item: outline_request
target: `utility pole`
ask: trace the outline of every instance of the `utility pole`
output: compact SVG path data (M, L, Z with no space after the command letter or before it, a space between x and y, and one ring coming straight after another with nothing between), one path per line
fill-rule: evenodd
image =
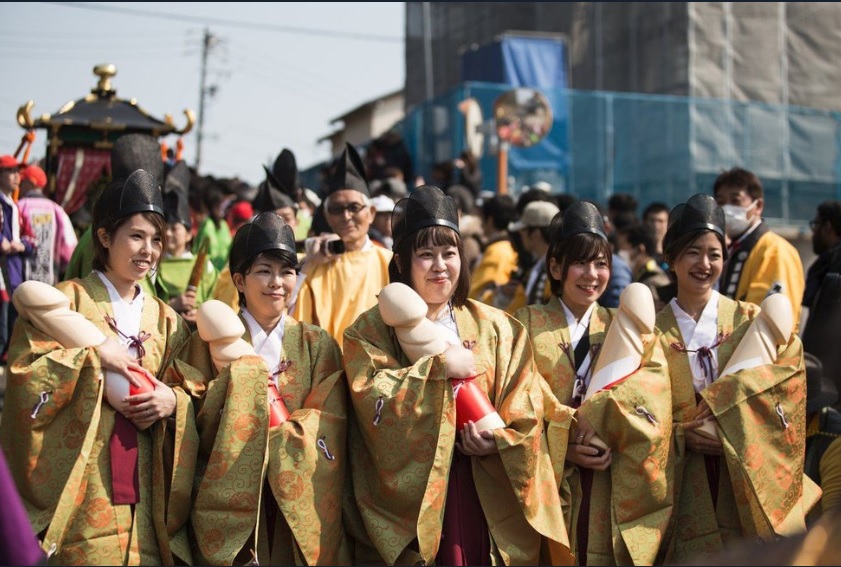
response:
M205 28L203 38L202 58L201 63L200 90L199 110L197 136L197 146L195 163L194 167L198 173L201 161L203 136L204 130L205 100L208 93L208 88L206 84L207 78L207 65L210 48L214 45L215 38L210 32L208 28Z

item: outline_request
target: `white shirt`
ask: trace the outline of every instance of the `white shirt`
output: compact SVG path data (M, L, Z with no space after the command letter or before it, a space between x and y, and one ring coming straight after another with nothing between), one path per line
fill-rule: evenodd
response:
M450 305L448 305L443 309L442 309L438 317L434 322L440 329L442 333L442 337L449 346L462 344L458 331L453 311Z
M590 320L593 312L597 304L594 302L587 310L580 320L576 319L574 315L563 302L559 297L558 300L563 308L567 320L570 336L571 344L571 348L574 352L584 334L588 332ZM584 370L579 374L584 375L588 371L590 363L590 352L582 362L579 368Z
M713 290L711 297L697 322L678 306L676 298L672 299L670 303L687 350L695 391L700 392L710 385L718 373L717 345L711 349L714 376L710 377L706 375L697 352L691 352L703 347L711 347L717 340L717 325L719 293Z
M285 324L285 313L281 318L277 325L270 333L266 333L252 315L246 309L242 309L242 314L248 326L251 338L251 343L256 353L263 358L276 385L277 385L277 373L283 355L282 346Z
M118 338L121 343L128 346L131 341L128 337L138 337L141 331L140 327L145 296L139 285L135 284L136 293L134 299L128 302L123 299L111 281L100 271L94 270L107 289L117 327L122 335L118 334ZM138 355L136 347L129 347L128 351L130 355L136 358Z

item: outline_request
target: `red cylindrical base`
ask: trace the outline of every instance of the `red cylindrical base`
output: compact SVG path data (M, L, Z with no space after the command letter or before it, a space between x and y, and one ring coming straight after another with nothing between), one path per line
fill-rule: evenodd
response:
M486 394L479 387L471 377L467 379L451 379L454 389L456 401L456 426L460 431L470 420L481 429L493 429L505 426Z
M268 397L270 420L269 424L271 428L286 422L290 415L279 393L277 386L270 379L268 386Z

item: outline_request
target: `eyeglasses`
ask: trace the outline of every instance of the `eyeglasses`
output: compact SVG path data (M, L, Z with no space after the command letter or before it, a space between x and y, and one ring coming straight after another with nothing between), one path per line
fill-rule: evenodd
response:
M328 214L337 216L342 215L347 211L352 215L356 215L367 207L363 204L358 202L345 205L331 205L326 208Z

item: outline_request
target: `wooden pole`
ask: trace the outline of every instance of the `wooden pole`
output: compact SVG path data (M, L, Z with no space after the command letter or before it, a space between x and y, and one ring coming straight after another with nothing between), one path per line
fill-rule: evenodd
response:
M508 194L508 157L509 143L507 142L501 141L499 145L498 154L498 166L497 170L498 176L498 194L503 195Z

